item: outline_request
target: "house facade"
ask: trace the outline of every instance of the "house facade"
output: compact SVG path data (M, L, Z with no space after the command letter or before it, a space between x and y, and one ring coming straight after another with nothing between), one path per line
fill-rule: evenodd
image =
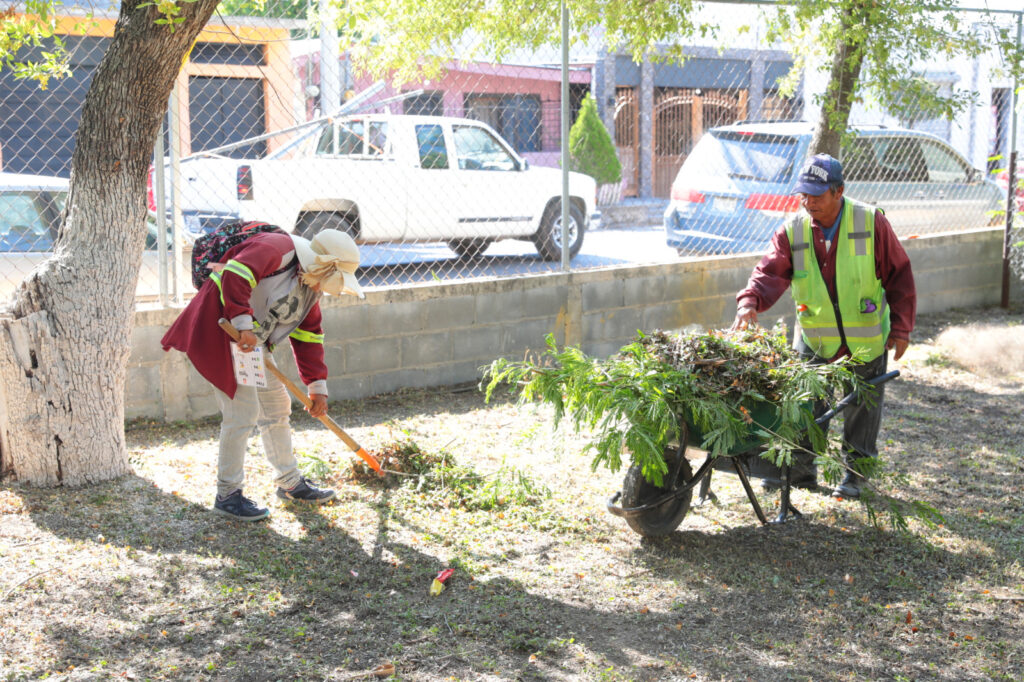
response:
M172 97L177 115L182 156L293 125L296 81L292 73L288 45L289 29L302 25L295 21L215 16L198 38L179 75L176 99ZM35 81L15 79L10 70L0 70L0 171L68 177L82 105L94 73L108 47L117 17L93 14L89 22L69 11L60 20L58 32L68 52L70 76L50 79L49 87L43 91ZM42 51L52 50L52 44L29 49L18 55L22 59L38 59ZM226 152L239 155L265 150L270 142Z
M630 55L606 53L595 62L595 94L607 128L613 132L618 154L623 166L624 196L668 198L673 180L686 157L707 128L743 120L790 120L801 116L803 105L800 93L787 99L780 94L778 81L791 70L793 62L788 53L778 50L752 49L721 50L709 48L688 48L682 64L648 59L638 64Z

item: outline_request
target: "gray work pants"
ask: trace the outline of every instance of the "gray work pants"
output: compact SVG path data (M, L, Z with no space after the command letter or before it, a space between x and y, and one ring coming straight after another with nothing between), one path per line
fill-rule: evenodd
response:
M286 388L277 377L267 372L267 388L259 388L238 386L234 400L218 389L214 390L222 415L219 446L217 494L223 496L244 487L244 463L248 440L255 427L259 427L265 455L277 474L275 482L278 487L289 489L298 484L301 477L292 448L290 424L291 400Z
M847 466L851 466L856 459L867 457L878 457L877 440L880 427L885 385L877 386L873 399L873 405L869 405L863 400L854 401L840 413L843 419L843 449ZM884 351L878 358L866 363L853 366L853 370L861 379L869 379L886 372L888 351ZM805 345L801 336L797 339L796 348L803 358L813 364L823 364L827 361L817 356ZM816 401L814 407L814 417L821 416L828 408L823 401Z

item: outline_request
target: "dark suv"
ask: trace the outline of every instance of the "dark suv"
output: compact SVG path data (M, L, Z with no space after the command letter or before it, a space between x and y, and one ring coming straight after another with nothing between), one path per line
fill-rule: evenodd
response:
M664 221L668 246L677 248L679 255L753 253L764 252L772 235L787 216L801 209L799 196L791 194L801 165L808 155L813 130L808 122L774 122L766 123L740 123L708 130L691 152L674 181ZM994 214L1003 206L1005 193L941 139L922 132L899 128L859 127L841 154L847 195L882 208L900 237L986 227L998 221Z

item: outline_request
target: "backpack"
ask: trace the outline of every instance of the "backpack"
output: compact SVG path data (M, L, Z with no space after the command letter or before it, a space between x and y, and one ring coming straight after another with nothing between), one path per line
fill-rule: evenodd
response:
M197 239L193 244L191 270L193 284L197 290L209 279L211 271L207 266L212 263L220 263L227 251L259 233L276 233L287 234L284 230L277 226L255 221L245 221L226 224L212 232ZM294 263L290 263L283 268L271 274L276 275L290 267Z

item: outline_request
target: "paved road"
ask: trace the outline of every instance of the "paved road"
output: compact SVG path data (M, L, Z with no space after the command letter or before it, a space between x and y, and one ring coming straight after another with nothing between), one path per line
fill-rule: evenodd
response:
M562 263L542 261L529 240L503 240L491 245L482 256L471 260L461 261L443 244L364 245L360 247L361 260L360 281L371 286L442 280L469 279L482 276L499 277L530 273L560 272ZM572 269L588 269L627 264L674 261L678 259L675 249L666 246L663 229L659 226L600 230L586 232L581 250L571 264Z
M461 280L483 277L504 277L529 273L560 272L562 263L541 261L531 241L525 240L502 240L494 244L479 258L460 261L447 246L441 243L364 245L360 247L362 266L359 273L360 281L368 287L421 282ZM659 226L592 230L585 234L583 247L571 264L573 269L587 269L629 264L675 261L679 258L674 250L665 245L663 229ZM49 256L44 253L0 255L0 297L6 297L34 267ZM137 291L141 299L156 299L159 294L158 266L155 252L148 252L144 254ZM192 291L187 270L184 274L187 292Z

